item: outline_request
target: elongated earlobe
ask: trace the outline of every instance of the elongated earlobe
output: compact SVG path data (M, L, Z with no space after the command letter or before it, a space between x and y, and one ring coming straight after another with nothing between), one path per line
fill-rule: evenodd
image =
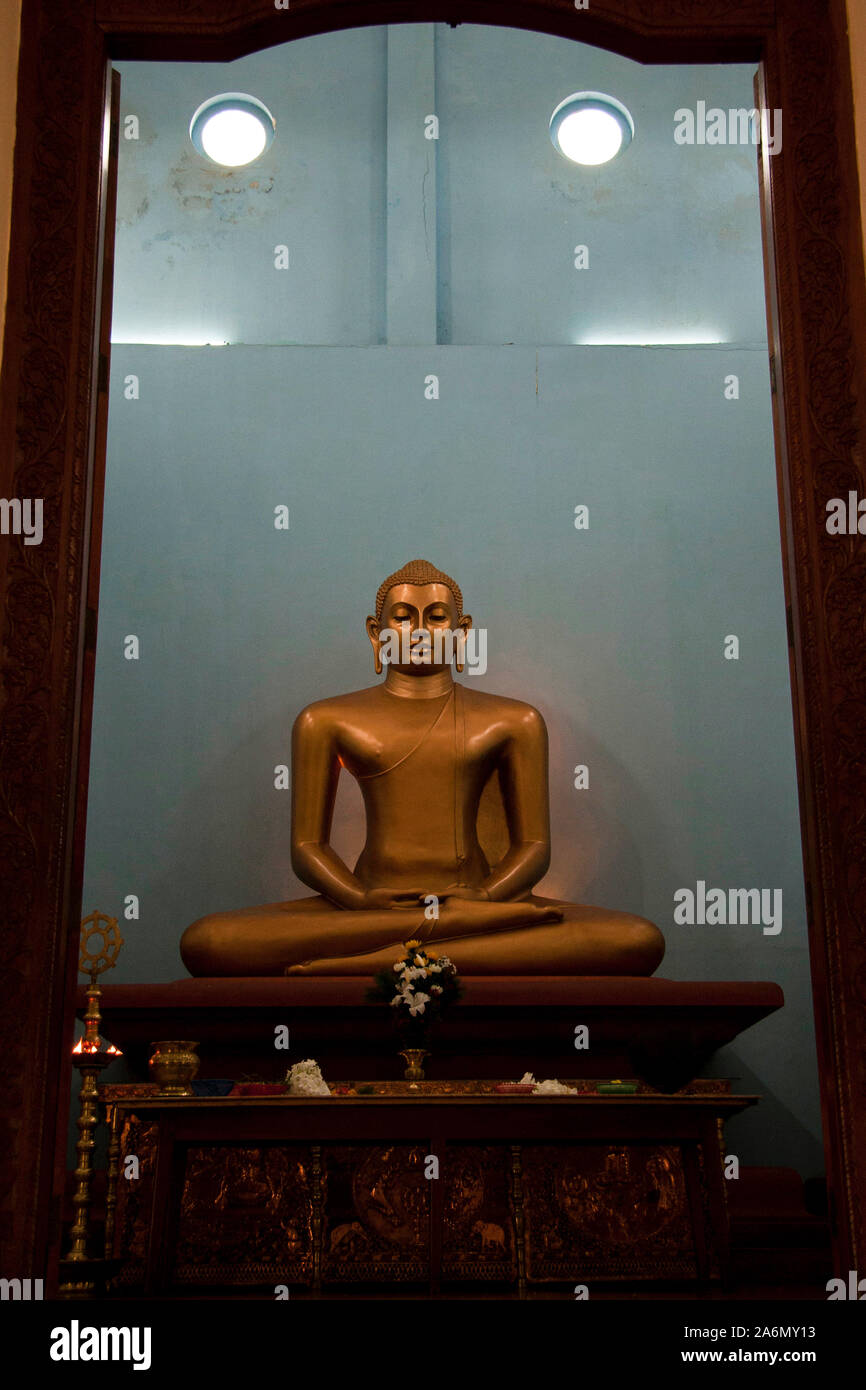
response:
M462 673L465 669L467 641L467 632L468 624L471 623L471 618L465 616L461 621L459 630L455 646L455 668L458 673Z
M374 654L374 666L376 674L382 674L383 666L381 659L381 645L378 620L372 616L368 616L366 623L366 629Z

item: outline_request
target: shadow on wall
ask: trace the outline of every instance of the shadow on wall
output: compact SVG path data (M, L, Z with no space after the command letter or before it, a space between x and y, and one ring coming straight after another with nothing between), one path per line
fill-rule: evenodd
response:
M551 867L540 891L549 896L633 912L657 920L662 930L670 909L648 899L651 882L668 882L672 876L670 853L660 828L658 809L623 765L594 735L587 725L561 714L547 721L550 741ZM591 781L588 792L574 788L574 768L579 765L587 765ZM628 827L630 823L642 826L641 849ZM654 867L650 875L644 870L648 854Z
M770 1083L752 1069L735 1047L719 1049L704 1071L705 1075L730 1078L735 1093L759 1095L760 1100L757 1106L730 1119L724 1126L726 1153L738 1155L742 1152L741 1162L751 1165L788 1166L797 1169L806 1180L819 1177L825 1173L825 1161L822 1145L818 1137L808 1129L770 1087ZM748 1036L760 1029L764 1026L758 1023Z

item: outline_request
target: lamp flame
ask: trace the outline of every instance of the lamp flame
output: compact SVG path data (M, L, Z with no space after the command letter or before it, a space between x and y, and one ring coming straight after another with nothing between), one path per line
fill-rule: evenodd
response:
M95 1042L88 1042L82 1037L72 1050L73 1055L89 1054L102 1052L108 1055L115 1056L123 1056L122 1052L111 1044L104 1045L100 1038Z

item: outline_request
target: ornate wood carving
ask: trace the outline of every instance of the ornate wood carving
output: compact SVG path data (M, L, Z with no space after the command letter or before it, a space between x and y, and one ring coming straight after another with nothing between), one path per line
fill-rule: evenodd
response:
M780 462L780 490L788 531L787 576L792 602L794 694L813 981L831 1200L835 1208L838 1268L855 1268L866 1252L866 1227L862 1199L866 1167L866 1065L866 941L857 925L862 919L866 737L863 627L864 563L862 539L827 534L826 501L854 489L865 495L860 441L864 409L864 333L866 314L850 105L850 82L842 7L828 0L807 7L785 0L766 68L769 105L784 110L784 152L773 160L772 189L778 306L773 348L782 363L783 427L787 448Z
M527 1195L527 1263L530 1280L580 1280L695 1279L699 1274L681 1150L677 1145L562 1146L527 1146L523 1151L524 1179ZM703 1213L704 1234L709 1234L707 1215Z
M443 1162L444 1204L442 1276L446 1280L463 1281L476 1280L513 1282L518 1275L510 1206L511 1186L511 1153L494 1145L482 1146L450 1143L446 1150Z
M588 1280L622 1283L719 1279L723 1231L714 1225L707 1195L706 1166L719 1164L714 1136L706 1165L700 1145L691 1144L688 1172L682 1145L633 1142L530 1144L448 1144L443 1171L442 1280L449 1284L480 1282L527 1288L528 1284L572 1284ZM424 1150L411 1145L271 1144L253 1145L193 1144L186 1153L177 1232L169 1256L169 1286L305 1285L314 1291L349 1285L426 1284L432 1258L431 1183L424 1178ZM136 1182L118 1180L117 1225L111 1251L121 1262L115 1286L126 1289L143 1285L160 1124L131 1114L123 1125L118 1146L121 1173L128 1155L136 1154L141 1168Z
M82 687L82 593L88 554L88 450L90 445L104 56L230 58L257 47L332 28L413 20L484 22L543 30L601 44L650 62L766 57L766 104L784 111L784 142L769 171L775 254L776 344L782 365L779 425L785 444L780 472L786 576L792 603L794 695L821 1074L839 1269L857 1268L866 1258L866 1218L859 1194L866 1190L866 996L864 777L866 766L866 662L861 615L866 564L861 537L828 537L823 522L827 497L865 492L860 444L863 417L866 311L843 0L594 0L585 13L563 0L293 0L287 12L258 0L27 0L23 17L10 270L0 427L11 444L0 456L2 495L44 498L45 535L39 548L7 536L0 550L2 709L0 740L0 950L6 993L0 1033L7 1065L0 1179L0 1269L6 1277L43 1275L48 1246L54 1154L63 1146L82 857L89 699Z
M326 1145L323 1160L326 1178L326 1198L324 1204L324 1237L323 1280L329 1283L357 1282L369 1279L402 1282L423 1282L429 1278L429 1240L431 1183L424 1179L424 1151L419 1147L396 1144L387 1147Z
M7 995L0 1032L8 1058L8 1094L2 1122L4 1162L0 1182L0 1263L4 1269L41 1274L49 1211L54 1114L67 1111L68 1071L60 1077L61 1020L68 1003L80 892L70 891L70 815L74 792L80 631L79 616L86 552L86 466L90 425L97 198L101 149L103 71L84 7L28 6L22 27L21 94L27 111L20 111L15 163L14 243L11 247L2 406L3 496L43 498L44 536L40 546L25 547L21 537L3 538L2 613L2 731L0 735L0 890L3 902L0 954Z
M112 1195L114 1215L110 1246L106 1232L106 1255L121 1257L124 1262L119 1284L139 1285L143 1282L147 1245L147 1237L152 1203L156 1153L159 1134L159 1123L130 1115L124 1122L118 1137L117 1167L114 1173L114 1191ZM127 1181L122 1175L124 1159L133 1154L139 1161L139 1178Z
M225 1282L268 1284L311 1282L314 1208L311 1199L309 1173L310 1155L307 1147L270 1145L261 1147L213 1146L190 1149L187 1156L172 1280L178 1284L211 1284Z

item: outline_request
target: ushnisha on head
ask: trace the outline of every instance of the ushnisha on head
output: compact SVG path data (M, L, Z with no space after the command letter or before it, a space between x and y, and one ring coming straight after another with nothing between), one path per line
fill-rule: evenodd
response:
M401 649L405 654L407 647L416 654L414 659L389 662L394 669L413 676L429 674L451 664L451 654L456 646L456 670L463 671L462 647L472 623L470 614L464 615L462 593L457 582L426 560L417 559L409 562L384 580L377 593L375 615L367 617L366 628L373 647L376 673L382 674L382 645L394 634L401 638ZM452 634L451 644L446 637L448 633Z

